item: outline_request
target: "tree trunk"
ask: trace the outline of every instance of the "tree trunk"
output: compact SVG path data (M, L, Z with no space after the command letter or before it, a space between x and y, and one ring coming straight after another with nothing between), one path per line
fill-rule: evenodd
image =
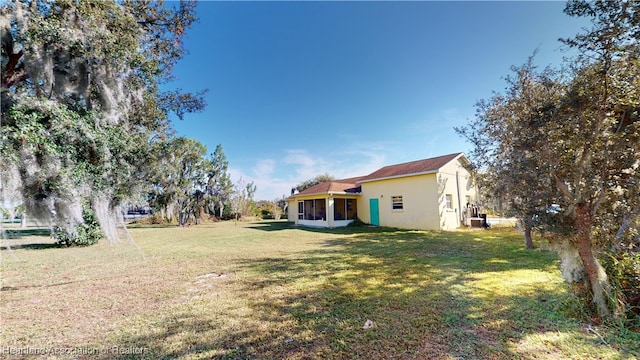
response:
M534 245L532 239L532 226L529 221L525 221L525 219L520 217L517 221L524 234L526 248L529 249L534 249Z
M576 209L576 213L575 224L577 232L575 239L579 255L582 262L589 281L593 297L593 301L597 307L599 316L603 318L607 318L611 316L610 297L611 299L611 288L606 273L596 258L593 252L591 240L591 234L593 222L593 217L590 209L587 204L579 204Z
M183 227L187 225L190 214L190 212L185 211L181 211L179 217L179 226Z
M525 223L524 230L525 244L527 249L534 249L534 245L532 239L532 226L529 224Z
M219 203L219 219L222 219L223 216L224 204L221 200Z

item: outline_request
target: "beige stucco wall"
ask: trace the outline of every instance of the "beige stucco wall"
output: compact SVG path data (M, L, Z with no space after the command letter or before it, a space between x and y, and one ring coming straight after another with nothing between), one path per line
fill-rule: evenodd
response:
M369 203L371 198L377 198L379 202L379 211L380 225L385 226L412 229L439 229L439 216L437 206L437 186L435 174L421 175L362 183L362 195L358 205L360 219L369 224L371 220L370 207ZM403 196L403 210L392 210L391 196Z
M362 196L358 201L359 219L370 224L371 218L369 200L376 197L379 202L379 217L381 226L395 227L409 229L442 230L452 230L461 226L461 212L466 205L468 195L471 202L477 201L477 192L470 174L459 160L454 160L435 173L362 183ZM391 196L403 196L403 210L392 210ZM452 198L452 208L447 210L445 198L448 193Z
M438 175L438 180L440 188L439 195L439 208L442 215L441 230L449 230L457 228L461 226L461 215L466 207L467 199L472 203L477 201L477 191L470 173L458 159L449 163L440 169ZM452 198L452 209L446 209L445 194L450 194Z
M295 199L289 199L287 200L288 204L287 208L288 212L287 219L291 222L296 222L298 213L297 200Z

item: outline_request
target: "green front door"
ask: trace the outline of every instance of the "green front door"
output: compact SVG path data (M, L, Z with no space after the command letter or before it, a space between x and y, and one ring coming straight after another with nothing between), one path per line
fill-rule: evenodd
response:
M379 203L377 198L375 199L370 199L370 221L371 225L379 226L380 225L379 214Z

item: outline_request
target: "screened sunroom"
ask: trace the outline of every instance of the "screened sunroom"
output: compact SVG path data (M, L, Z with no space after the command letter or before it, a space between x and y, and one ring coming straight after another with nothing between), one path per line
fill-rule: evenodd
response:
M327 197L301 200L297 200L297 207L298 211L296 224L305 226L326 227L339 227L346 226L357 218L357 200L353 197L348 198L339 196L329 195Z
M289 220L294 222L298 225L320 227L340 227L345 226L354 221L357 217L357 199L360 195L360 188L355 186L353 182L346 182L335 181L329 182L321 183L299 193L294 194L288 199L289 203Z

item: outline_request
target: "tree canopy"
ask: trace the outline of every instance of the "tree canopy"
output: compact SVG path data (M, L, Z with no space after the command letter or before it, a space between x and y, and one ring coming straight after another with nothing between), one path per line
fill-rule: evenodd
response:
M513 74L508 77L505 92L478 103L476 117L465 127L457 130L474 145L472 157L485 173L483 186L493 188L493 192L509 199L515 212L528 229L534 227L568 240L560 244L564 278L571 281L586 279L600 316L608 317L613 313L624 312L598 256L598 252L621 247L616 245L638 235L631 230L620 236L620 229L630 229L640 213L638 190L640 186L640 26L640 3L631 1L568 1L565 11L568 15L589 17L592 21L592 28L572 38L561 40L568 46L579 50L579 55L566 61L561 68L536 69L531 58L524 66L512 68ZM640 249L639 241L629 249L636 254Z
M62 228L71 235L75 234L77 226L84 223L82 207L91 207L107 239L118 239L117 222L121 204L146 186L146 179L156 158L154 150L172 134L168 114L173 111L181 118L185 113L202 109L204 104L201 94L188 94L177 91L162 92L159 85L172 79L172 67L184 54L181 38L196 19L194 2L165 3L130 0L118 1L7 1L0 4L0 17L2 81L1 87L2 125L0 132L0 172L3 198L24 203L31 216Z
M230 201L233 191L233 187L228 170L228 162L226 156L223 151L221 144L218 144L213 154L211 154L211 159L212 167L209 175L209 179L207 187L208 194L213 198L209 205L213 213L217 212L219 218L222 218L226 204Z
M326 181L331 181L335 180L335 178L327 173L323 174L321 174L314 177L306 180L300 183L293 188L293 190L300 192L305 190L311 187Z
M207 149L203 144L196 140L180 137L169 139L156 153L158 157L152 181L152 187L149 193L148 201L162 221L167 222L178 220L179 225L183 226L192 218L197 224L204 213L214 215L216 209L221 219L224 208L229 204L234 191L228 172L228 162L220 144L216 148L215 152L206 158Z

